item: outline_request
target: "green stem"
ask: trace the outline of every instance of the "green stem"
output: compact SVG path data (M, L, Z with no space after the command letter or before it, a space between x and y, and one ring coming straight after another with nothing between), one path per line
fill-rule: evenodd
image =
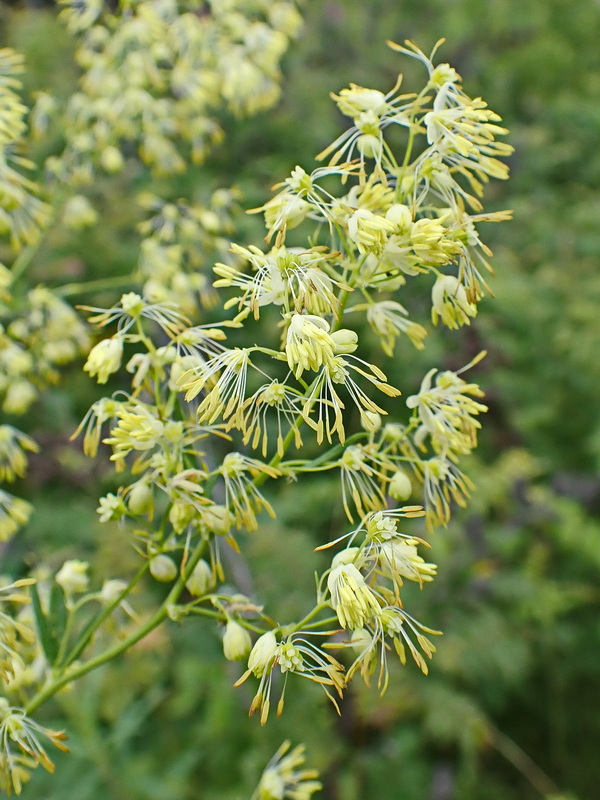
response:
M106 278L84 282L66 284L54 291L62 297L67 297L73 295L83 294L110 289L132 286L135 282L131 276L118 276L110 278Z
M330 607L328 603L320 603L311 610L303 619L293 626L292 633L300 630L323 610Z
M32 261L40 246L40 240L36 244L30 245L22 250L14 261L11 271L13 284L17 282L19 278L23 275Z
M77 609L77 607L69 609L69 614L66 623L62 638L61 639L59 649L55 661L55 665L60 665L64 658L68 645L69 639L71 635L74 620Z
M203 539L196 547L186 567L157 611L142 625L135 631L124 639L73 670L56 678L45 686L30 700L25 709L26 714L30 714L63 687L110 661L123 653L145 637L168 617L168 610L171 605L175 604L185 587L185 583L202 555L206 544Z
M86 630L82 636L74 644L63 662L58 661L59 666L67 667L80 654L90 641L95 633L104 622L116 609L132 590L149 568L149 562L145 562L133 578L115 600L106 607Z
M510 762L531 784L539 793L545 796L560 795L560 790L547 774L509 737L493 726L490 726L489 737L490 744Z
M192 607L187 612L187 613L216 619L224 623L228 618L224 612L220 612L200 607ZM236 617L235 620L242 626L260 635L264 634L265 632L264 628L254 625L244 618Z
M13 287L24 274L34 259L48 235L53 229L60 216L65 201L66 191L57 191L53 204L54 213L40 234L36 242L28 246L21 251L13 263L11 271L12 275L12 282Z

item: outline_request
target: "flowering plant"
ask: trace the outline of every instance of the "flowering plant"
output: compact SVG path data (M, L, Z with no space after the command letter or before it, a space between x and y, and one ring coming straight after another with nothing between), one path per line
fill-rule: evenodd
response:
M215 2L205 14L196 4L151 0L121 4L118 14L104 11L102 2L63 2L63 16L80 42L81 87L64 109L68 135L63 153L48 160L48 185L41 190L21 173L30 164L14 152L26 133L18 76L22 63L14 51L0 51L0 175L2 220L17 257L0 272L4 320L0 349L4 411L15 414L26 410L48 383L59 379L60 365L88 353L83 369L101 385L121 386L93 403L78 429L86 456L112 461L119 487L99 499L99 521L119 523L123 541L138 553L139 569L127 579L98 574L85 560L68 559L54 576L7 580L0 596L2 772L6 788L18 792L35 764L53 769L42 740L64 749L65 733L46 729L32 718L37 709L66 686L130 649L166 620L206 617L222 630L224 658L248 663L235 685L257 680L249 710L266 723L276 691L276 714L282 714L289 675L318 683L335 708L356 673L384 693L389 681L387 655L394 651L403 665L409 655L425 674L438 631L418 621L403 607L404 580L423 587L434 579L437 567L423 556L427 541L410 520L424 518L427 533L449 522L453 504L466 505L472 486L459 461L476 447L482 391L460 376L480 359L457 371L431 369L407 401L386 375L385 359L396 359L404 346L424 349L427 330L412 303L422 285L431 293L431 322L455 329L469 324L488 289L489 250L479 236L478 223L506 220L509 212L484 212L481 199L489 178L506 179L510 146L496 139L506 133L484 101L466 96L457 72L411 44L389 46L424 65L424 86L418 93L400 93L402 76L388 94L352 84L333 98L350 127L317 157L321 165L309 171L298 165L258 210L265 218L266 245L225 245L237 193L219 188L205 207L183 199L170 203L149 190L138 199L143 212L138 273L126 279L127 290L112 307L80 306L103 337L90 349L92 333L64 298L103 287L34 288L25 294L20 287L43 233L54 223L77 227L96 223L97 214L83 192L98 172L119 173L129 159L143 162L153 175L181 172L190 161L200 161L222 134L211 113L220 102L236 114L256 111L277 99L278 60L301 22L291 2ZM339 501L350 527L318 548L337 550L317 580L313 606L298 620L279 621L278 613L240 592L227 565L232 551L243 552L245 535L259 528L262 514L277 515L277 498L268 485L326 471L339 475ZM303 751L284 745L267 767L255 797L308 797L321 787L312 770L297 771ZM22 477L34 440L11 425L0 428L0 478ZM30 504L1 491L0 539L8 541L28 520ZM149 610L137 607L134 590L147 577L168 586L161 603ZM41 94L32 112L32 129L41 136L55 114L56 100ZM218 254L212 280L206 262L213 251ZM373 336L382 354L372 354Z

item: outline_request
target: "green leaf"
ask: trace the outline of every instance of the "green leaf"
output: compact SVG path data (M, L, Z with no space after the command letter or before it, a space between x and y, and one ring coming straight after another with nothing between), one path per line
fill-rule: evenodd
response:
M53 584L50 594L49 603L49 612L48 617L53 636L57 642L61 641L65 631L67 621L68 613L65 603L63 588L57 584Z
M43 612L37 587L34 583L30 588L32 600L32 604L38 633L42 648L49 662L53 664L58 652L58 642L53 632L48 619Z

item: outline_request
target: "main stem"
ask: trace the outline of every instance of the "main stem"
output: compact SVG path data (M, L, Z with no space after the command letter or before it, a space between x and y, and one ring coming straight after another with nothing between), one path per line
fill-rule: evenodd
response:
M206 543L203 539L197 546L193 552L183 573L179 577L166 598L154 614L142 625L125 639L78 667L58 677L40 690L29 702L25 708L26 714L31 714L41 705L63 687L120 655L141 640L162 623L168 616L168 610L170 606L176 603L185 587L185 583L204 552Z

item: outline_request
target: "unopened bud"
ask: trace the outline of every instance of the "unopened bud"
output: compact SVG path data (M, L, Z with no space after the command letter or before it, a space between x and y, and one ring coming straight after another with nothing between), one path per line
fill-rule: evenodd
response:
M129 493L127 501L128 508L131 513L135 515L140 515L153 512L153 494L151 489L146 481L141 481L134 485Z
M200 559L194 568L186 583L186 588L192 595L201 596L205 594L214 584L214 577L210 566L204 559Z
M176 578L178 571L177 566L173 560L170 557L163 554L160 554L153 557L150 561L150 572L155 579L162 582L168 582L172 581Z
M341 329L330 334L335 346L335 355L353 353L357 348L358 336L354 331L347 329Z
M202 509L202 520L210 531L219 535L226 535L230 532L233 522L233 517L228 508L222 505L215 504Z
M171 507L169 514L169 520L176 533L182 533L195 516L196 510L193 505L184 501L175 501Z
M404 501L410 497L412 493L412 486L409 476L402 470L398 470L392 477L388 486L388 495L395 500Z
M86 573L89 566L87 562L76 560L70 560L65 562L57 574L55 579L57 583L64 591L68 595L85 592L88 589L89 579Z
M223 649L225 658L230 661L235 661L244 660L248 655L252 646L251 638L247 630L241 626L238 622L230 619L227 623L225 632L223 638Z
M123 580L119 579L111 579L104 582L100 593L100 597L103 604L107 606L115 602L127 587L127 583Z

